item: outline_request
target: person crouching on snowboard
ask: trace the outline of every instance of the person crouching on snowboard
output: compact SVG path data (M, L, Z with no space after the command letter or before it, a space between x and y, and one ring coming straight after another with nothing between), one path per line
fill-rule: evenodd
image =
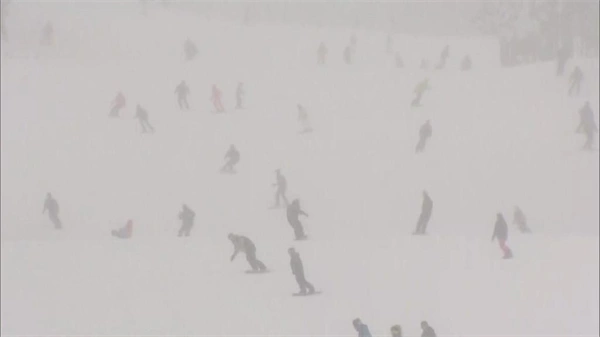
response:
M112 230L111 232L112 236L123 239L128 239L132 237L133 224L132 220L128 220L125 226L117 230Z
M240 154L236 147L232 144L229 149L226 153L224 157L227 161L223 167L221 168L221 172L223 172L234 173L235 171L234 166L239 162L240 158Z
M234 247L234 252L231 257L229 261L233 261L239 252L243 252L246 254L246 258L253 271L266 271L266 267L263 262L262 262L256 258L256 248L253 242L248 238L244 236L230 233L228 236L229 240L233 243Z
M299 295L306 295L308 290L308 294L313 294L315 291L314 286L306 280L304 273L303 264L300 258L299 253L296 252L294 248L289 248L288 251L291 259L290 262L292 272L295 277L300 289Z

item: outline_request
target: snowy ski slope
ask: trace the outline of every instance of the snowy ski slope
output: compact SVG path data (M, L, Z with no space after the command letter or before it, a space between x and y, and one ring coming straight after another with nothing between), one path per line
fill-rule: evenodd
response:
M294 26L253 25L203 20L194 15L151 8L145 18L133 4L24 4L12 7L10 19L22 22L12 30L10 44L2 44L1 129L1 332L7 335L86 335L355 336L350 320L360 316L374 335L388 336L389 326L400 323L407 337L420 334L419 322L426 319L441 336L513 335L597 336L599 332L598 153L581 153L584 137L574 133L578 120L577 110L589 99L598 120L598 60L570 60L566 73L580 63L587 77L579 97L567 97L567 78L556 79L552 63L509 69L498 69L496 42L482 39L395 37L394 47L404 56L405 69L395 69L392 56L385 53L386 33ZM295 242L283 210L270 210L277 167L288 179L290 197L297 197L311 217L303 221L311 241ZM534 235L523 236L511 225L508 241L516 258L505 262L496 243L490 242L496 212L503 212L509 221L517 203L526 212ZM233 249L226 235L231 232L247 235L257 244L258 256L274 271L264 275L247 275L243 256L231 264L228 259ZM287 247L295 246L303 258L307 277L324 294L303 298L289 296L298 289L290 271ZM427 238L410 236L420 211L422 189L430 193L435 204ZM60 203L64 230L56 231L41 212L44 196L50 190ZM198 214L191 238L179 239L177 213L184 202ZM242 154L236 176L217 173L229 144L235 144ZM448 68L443 71L417 69L422 56L435 63L444 44L451 44ZM46 19L54 20L57 46L47 51L37 46L39 32ZM146 107L157 133L144 136L133 118L136 103ZM192 111L179 111L173 89L183 78L190 85ZM430 118L434 131L424 154L414 155L420 125ZM109 104L119 89L125 94L128 104L120 119L108 119ZM433 89L424 95L422 108L409 108L415 84L427 77ZM227 114L214 114L209 98L213 82L223 90ZM130 217L134 222L134 239L119 242L109 236L110 230L123 225ZM358 39L356 63L349 67L342 62L342 51L354 31ZM298 135L297 103L305 105L315 133ZM189 36L201 50L194 62L183 62L182 43ZM246 109L233 110L237 81L246 83ZM330 50L326 67L316 66L316 49L323 40ZM457 65L467 52L474 60L473 72L461 73Z

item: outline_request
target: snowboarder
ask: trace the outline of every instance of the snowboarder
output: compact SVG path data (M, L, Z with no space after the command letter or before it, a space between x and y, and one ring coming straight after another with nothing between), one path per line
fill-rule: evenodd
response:
M285 194L286 194L287 186L287 182L286 178L282 175L280 169L278 169L274 172L276 172L276 182L272 185L277 187L277 189L275 193L275 202L272 208L276 208L279 207L280 203L280 199L282 199L286 208L289 205L288 200Z
M569 57L569 51L567 47L563 45L557 52L557 56L556 54L557 60L556 76L561 76L563 75L566 63Z
M221 168L221 172L233 173L235 172L234 165L235 165L239 162L240 158L240 154L236 147L232 144L229 149L226 153L224 158L228 160L227 161L223 167Z
M362 322L359 318L357 318L352 321L353 326L358 333L358 337L372 337L367 325L363 323Z
M413 234L416 235L425 235L428 223L430 219L432 213L433 203L427 191L423 191L423 195L422 210L417 222L417 225Z
M133 224L132 220L128 220L125 226L116 230L112 230L111 233L114 236L118 238L127 239L131 238L132 236Z
M41 45L50 46L54 45L54 33L53 26L51 22L47 22L44 27L42 32Z
M312 294L315 293L315 289L313 285L306 280L302 261L298 252L296 252L294 248L289 248L288 251L291 259L290 260L291 269L293 274L294 275L300 289L299 295L306 295L308 289L308 294Z
M243 107L242 101L245 94L244 86L242 82L239 82L236 89L236 109L242 109Z
M432 128L429 120L427 120L421 127L419 133L419 140L415 150L416 154L424 151L427 141L432 135Z
M348 45L344 50L344 59L345 63L349 65L352 64L352 60L354 51L352 46L350 45Z
M54 224L55 229L60 229L62 228L62 224L59 218L58 219L59 207L58 202L52 197L51 193L47 193L46 200L45 200L42 214L44 214L47 210L48 212L50 221Z
M513 224L516 224L521 233L531 233L531 231L527 225L527 222L526 217L523 211L517 206L515 206L514 213Z
M421 337L437 337L437 336L434 330L426 321L422 321L421 324L422 332Z
M190 209L187 205L183 204L182 209L178 216L178 217L182 222L182 224L179 230L178 235L180 237L185 236L189 236L194 223L195 212Z
M326 63L326 58L328 51L328 50L324 42L321 42L320 44L317 52L318 56L318 64L323 65Z
M198 50L194 42L192 42L188 37L184 43L184 53L187 61L190 61L194 59L198 52Z
M411 106L415 107L420 105L421 101L423 95L426 90L430 89L429 83L429 79L428 78L418 84L417 85L414 90L414 92L416 96L411 103Z
M138 104L136 108L136 114L134 118L138 119L140 124L142 128L142 133L146 133L147 132L147 128L153 133L155 132L154 127L149 123L148 116L148 112Z
M178 98L178 104L181 110L189 110L189 104L187 100L187 97L190 92L190 90L185 80L182 80L180 84L176 87L174 92L177 94Z
M589 104L588 100L583 107L579 110L580 118L580 122L576 131L578 133L583 132L586 136L586 141L583 147L584 150L592 150L592 145L594 138L594 134L598 132L598 128L595 122L594 114Z
M298 199L295 199L287 208L286 213L288 222L294 231L296 241L297 240L302 240L306 238L303 227L298 217L301 215L308 217L308 214L303 211L300 206Z
M512 252L506 243L508 236L508 226L502 214L497 212L497 219L495 224L494 231L492 237L492 241L497 238L500 247L504 254L503 259L509 259L513 257Z
M469 55L466 55L463 59L461 63L461 70L463 71L467 71L471 70L472 66L472 61Z
M576 66L572 73L571 74L569 79L570 81L570 87L568 93L570 96L573 93L579 94L581 85L583 78L583 73L579 66Z
M212 94L211 98L210 98L217 112L224 112L224 110L223 105L221 100L222 94L221 90L214 84L212 87Z
M442 51L441 53L439 62L437 66L436 65L436 69L443 69L445 66L447 59L449 55L449 45L446 45Z
M395 55L395 64L397 68L402 68L404 67L404 63L402 58L400 54L400 53L397 52Z
M308 119L308 115L306 110L302 105L298 104L297 106L298 112L298 121L300 122L302 129L299 133L307 133L312 132L312 127L311 127Z
M239 252L242 252L246 254L246 258L249 264L253 271L266 271L266 267L263 262L259 261L256 256L256 248L253 242L248 238L246 236L238 235L230 233L228 236L229 240L233 243L234 247L234 252L231 257L229 261L233 261Z
M399 325L395 325L390 328L391 333L391 337L402 337L402 333L401 326Z
M119 91L113 101L111 110L109 114L110 117L119 117L119 111L126 105L126 101L125 97L121 91Z

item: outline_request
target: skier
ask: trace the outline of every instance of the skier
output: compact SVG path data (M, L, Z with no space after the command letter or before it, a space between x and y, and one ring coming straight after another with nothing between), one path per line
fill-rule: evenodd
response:
M403 60L400 54L400 53L397 52L395 55L395 64L397 68L403 68L404 66Z
M148 119L148 115L147 111L138 104L136 108L136 114L134 118L138 119L140 124L142 128L142 133L146 133L147 131L147 127L153 133L155 132L154 127L149 123Z
M272 208L276 208L279 207L280 203L280 199L282 199L286 208L289 205L288 200L286 196L287 182L286 178L282 175L280 169L278 169L274 172L276 172L276 182L272 185L277 187L277 189L275 193L275 202Z
M514 213L513 224L516 224L521 233L531 233L531 231L527 225L527 222L526 217L523 211L517 206L515 206Z
M125 97L121 91L119 91L113 101L111 110L109 114L110 117L119 117L119 110L126 106L126 101Z
M196 45L188 38L184 43L184 53L187 61L190 61L194 59L198 52Z
M391 333L391 337L402 337L402 333L401 326L399 325L395 325L390 328Z
M233 261L239 252L242 252L246 254L246 258L249 264L253 271L266 271L266 267L263 262L259 261L256 257L256 248L253 242L248 238L246 236L238 235L230 233L228 236L229 240L233 243L234 247L234 252L231 257L229 261Z
M501 213L497 213L497 217L492 238L492 242L496 238L498 239L499 245L504 254L503 259L509 259L513 257L512 252L506 243L508 236L508 227L506 221Z
M556 74L557 76L561 76L563 75L565 66L567 61L569 57L569 50L565 47L567 46L562 46L557 52L557 63Z
M303 215L308 217L308 214L303 211L300 206L298 199L295 199L287 208L286 213L288 222L294 231L296 241L297 240L301 240L306 239L306 235L305 235L303 227L299 219L299 215Z
M179 230L178 235L180 237L185 235L186 237L190 235L190 232L194 224L194 222L195 212L190 209L187 205L183 204L182 210L181 211L178 216L178 218L182 221L182 225Z
M296 252L294 248L289 248L288 252L290 256L290 263L293 275L294 275L297 282L300 288L298 295L306 295L308 289L308 294L312 294L315 293L315 289L313 285L306 280L304 272L303 264L301 259L299 253Z
M44 203L43 212L42 211L43 215L47 210L49 214L49 218L54 225L56 230L57 229L62 229L62 224L59 218L58 219L59 207L58 202L52 197L51 193L47 193L46 199Z
M302 105L298 104L297 106L298 110L298 121L300 122L302 129L303 130L299 133L307 133L312 132L312 128L308 120L308 115L306 110Z
M52 46L54 43L54 33L53 26L51 22L47 22L43 29L42 33L41 44L43 45Z
M240 154L236 147L232 144L229 149L226 153L224 158L228 160L227 161L223 167L221 168L221 172L233 173L235 172L234 167L239 161L240 159Z
M419 139L415 152L418 153L423 152L425 148L427 140L432 136L432 128L429 120L427 120L421 127L419 133Z
M224 110L221 99L222 95L222 92L216 87L215 83L212 87L212 94L211 98L210 98L213 103L215 107L217 112L224 112Z
M472 66L472 61L469 55L466 55L463 59L461 63L461 70L463 71L467 71L471 70Z
M449 55L449 45L446 45L442 51L441 53L439 62L437 66L436 65L436 69L443 69L445 66L445 64Z
M318 56L318 64L323 65L326 63L326 58L328 51L328 50L324 42L321 42L320 44L317 52Z
M425 80L421 82L415 87L414 91L416 95L416 96L411 103L411 106L415 107L420 105L421 101L423 95L426 90L430 89L429 83L429 79L425 79Z
M592 145L594 138L594 134L598 132L598 128L595 122L594 118L594 114L589 104L588 100L583 107L579 110L580 118L580 122L576 131L578 133L583 132L586 136L586 141L583 147L584 150L592 150Z
M118 238L127 239L131 238L132 236L133 224L132 220L128 220L125 226L117 230L112 230L111 233L114 236Z
M372 337L367 325L363 323L362 322L359 318L357 318L352 321L352 323L355 329L358 333L358 337Z
M580 68L579 66L576 66L569 78L570 82L570 87L568 93L570 95L574 92L579 95L581 85L583 78L583 73Z
M423 191L423 197L422 208L421 213L417 222L417 225L412 235L426 235L426 229L432 213L433 203L427 191Z
M434 330L426 321L422 321L421 324L422 332L421 337L437 337L437 336Z
M243 107L242 101L245 94L244 86L242 82L239 82L236 89L236 109L242 109Z
M344 59L345 63L349 65L352 64L352 59L354 51L353 52L353 47L350 45L348 45L344 50Z
M180 84L176 87L174 92L177 94L178 98L178 104L181 110L188 110L189 108L189 104L187 100L187 97L190 92L190 90L187 84L183 79Z

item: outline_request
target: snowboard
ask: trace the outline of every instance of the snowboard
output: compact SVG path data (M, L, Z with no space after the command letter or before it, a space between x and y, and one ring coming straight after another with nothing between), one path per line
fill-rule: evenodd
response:
M267 269L262 271L258 270L257 271L253 270L246 270L245 273L248 274L260 274L269 273L270 271L271 270Z
M308 293L304 294L300 293L294 293L291 295L296 296L303 296L301 297L307 296L311 296L321 294L321 291L316 291L313 293Z

